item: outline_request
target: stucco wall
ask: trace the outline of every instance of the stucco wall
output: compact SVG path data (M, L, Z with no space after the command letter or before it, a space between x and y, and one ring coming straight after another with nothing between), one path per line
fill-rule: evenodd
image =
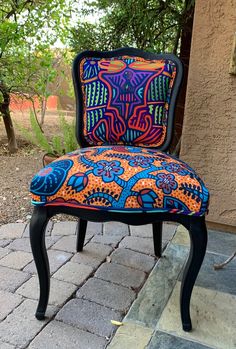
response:
M236 30L236 0L196 0L195 14L189 72L188 85L184 119L183 134L181 149L181 158L188 162L200 175L209 189L211 194L209 215L207 217L208 221L236 227L236 75L229 75L230 58L234 34Z

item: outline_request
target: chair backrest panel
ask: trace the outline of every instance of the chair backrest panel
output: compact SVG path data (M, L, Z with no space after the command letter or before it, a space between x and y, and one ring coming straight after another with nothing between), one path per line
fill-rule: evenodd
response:
M173 102L175 105L176 93L176 80L180 81L181 65L178 59L172 55L156 55L133 49L122 49L115 51L107 52L87 51L77 56L74 63L73 75L77 94L77 137L80 145L110 145L115 144L162 148L165 147L173 127Z

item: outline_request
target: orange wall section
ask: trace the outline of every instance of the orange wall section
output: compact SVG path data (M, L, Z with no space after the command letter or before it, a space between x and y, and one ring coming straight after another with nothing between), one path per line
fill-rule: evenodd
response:
M27 99L23 99L15 96L11 98L10 106L10 110L13 111L23 111L28 110L32 108L32 103L31 101ZM47 100L47 109L54 110L56 110L58 105L58 97L56 96L49 96ZM40 104L38 98L36 97L34 97L34 104L36 109L40 108Z

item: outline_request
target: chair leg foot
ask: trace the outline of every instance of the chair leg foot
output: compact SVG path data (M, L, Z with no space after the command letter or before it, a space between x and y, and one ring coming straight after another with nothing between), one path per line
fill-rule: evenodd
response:
M205 221L205 217L191 217L189 232L191 241L190 253L184 270L181 287L180 303L182 324L184 331L191 331L192 327L190 315L190 301L193 288L194 285L205 255L207 243L207 231Z
M192 330L192 326L191 321L190 319L190 323L185 323L187 324L183 323L182 326L183 330L186 332L190 332Z
M154 251L156 257L160 258L162 255L162 229L163 223L161 222L156 222L152 224L153 232Z
M38 320L43 320L44 318L48 302L50 286L50 275L48 258L45 243L45 230L48 222L47 209L44 207L35 207L30 223L30 239L31 247L38 274L39 279L40 293L38 306L35 315Z
M187 332L191 332L192 330L192 323L190 319L190 322L186 324L182 324L182 327L183 331Z
M35 316L37 319L38 320L44 320L45 318L45 312L42 312L36 311Z
M84 243L86 232L87 224L87 220L84 220L80 218L78 222L77 229L77 233L76 250L77 252L81 252L83 249Z

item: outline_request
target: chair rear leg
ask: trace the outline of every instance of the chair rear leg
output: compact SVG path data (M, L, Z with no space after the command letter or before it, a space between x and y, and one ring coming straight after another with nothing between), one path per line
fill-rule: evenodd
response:
M161 222L156 222L152 224L153 232L154 252L156 257L157 256L159 259L162 255L162 232L163 222L159 221Z
M87 224L87 220L82 219L80 218L78 222L77 229L77 236L76 247L76 251L79 252L83 250L84 243L86 232Z
M194 285L205 255L207 243L207 230L205 222L205 217L191 217L190 224L189 234L191 243L189 256L187 261L183 275L181 288L180 303L181 312L182 326L184 331L191 331L192 327L190 315L190 301L193 288Z
M35 316L38 320L42 320L45 318L45 314L48 302L50 286L50 275L48 258L45 243L45 232L48 221L47 210L45 207L35 207L30 223L30 239L31 247L38 274L39 279L40 293L39 301Z

